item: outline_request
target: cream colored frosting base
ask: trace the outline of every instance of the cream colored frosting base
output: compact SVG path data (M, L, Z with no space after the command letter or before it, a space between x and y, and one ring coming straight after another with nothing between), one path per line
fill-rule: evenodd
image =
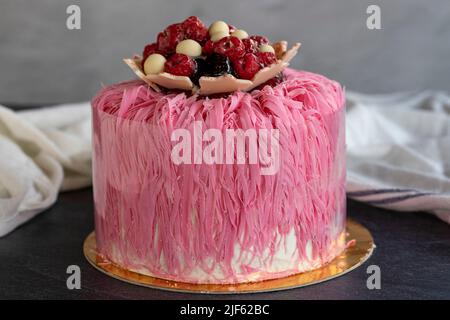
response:
M300 258L297 247L297 241L294 228L284 237L278 235L277 242L280 241L280 245L273 255L268 248L261 257L253 257L251 252L244 252L239 244L234 245L234 250L232 266L234 276L230 279L222 270L222 266L218 265L207 271L200 266L194 267L189 274L184 274L182 280L179 275L170 274L163 259L161 259L161 272L155 273L145 267L145 262L141 261L137 258L132 259L121 257L120 250L112 249L112 255L108 259L126 269L142 274L174 281L179 281L193 283L217 283L228 284L237 283L254 282L283 277L319 268L329 262L342 253L346 245L346 241L345 232L341 232L337 238L331 242L328 248L319 255L313 253L312 239L308 240L304 248L305 256ZM211 265L214 266L213 261L211 258Z

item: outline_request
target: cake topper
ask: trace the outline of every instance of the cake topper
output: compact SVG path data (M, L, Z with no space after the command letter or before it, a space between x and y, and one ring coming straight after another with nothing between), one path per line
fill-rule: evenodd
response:
M124 59L125 63L130 67L137 76L151 86L154 90L159 91L161 87L191 91L203 95L241 91L249 91L280 74L289 65L290 61L297 53L301 43L295 43L288 51L286 40L272 43L264 36L249 36L247 32L230 25L222 21L215 21L208 29L198 17L193 16L180 23L173 24L157 35L157 41L148 45L144 48L143 57L136 55L132 58Z

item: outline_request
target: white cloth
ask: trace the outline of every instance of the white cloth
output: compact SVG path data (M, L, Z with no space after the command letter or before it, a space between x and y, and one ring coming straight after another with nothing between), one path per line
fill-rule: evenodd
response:
M419 93L407 93L379 96L373 96L351 93L347 94L346 136L347 140L347 196L356 200L380 207L401 211L428 211L450 224L450 96L437 92L423 92Z
M450 97L442 93L429 92L375 96L364 95L347 92L347 132L348 168L347 191L349 197L377 206L402 211L414 211L421 210L433 213L450 224ZM91 127L89 102L20 112L14 112L0 105L0 238L52 205L56 200L59 191L71 190L91 185Z
M0 105L0 237L5 235L52 205L56 200L59 191L77 189L91 184L90 168L91 156L90 147L91 135L90 110L88 102L81 104L65 105L55 108L47 108L29 111L14 112Z

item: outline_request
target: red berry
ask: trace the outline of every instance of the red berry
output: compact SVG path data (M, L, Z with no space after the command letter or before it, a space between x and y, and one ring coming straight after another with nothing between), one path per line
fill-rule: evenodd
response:
M244 45L245 51L247 53L257 53L258 51L258 46L256 42L256 41L253 40L248 38L246 38L242 40L242 41Z
M196 64L194 60L190 57L186 55L176 53L169 57L165 64L165 67L164 71L174 75L190 77L194 72L196 68Z
M258 47L262 44L269 44L269 41L267 37L258 35L254 35L249 37L250 39L255 41L256 42Z
M271 65L277 62L277 59L274 53L270 52L258 52L257 55L262 66L262 67L266 67Z
M214 42L211 40L207 40L202 49L203 56L204 55L209 55L213 53L214 51Z
M158 48L163 54L169 54L174 52L178 43L183 40L185 36L182 24L178 22L177 24L173 24L167 27L163 32L159 33L157 38Z
M153 43L146 45L143 52L143 61L145 61L148 56L154 53L159 53L158 46L156 43Z
M242 59L237 59L233 61L233 66L235 71L239 78L251 80L257 72L261 69L261 65L257 55L256 55L252 53L246 53Z
M208 30L207 28L199 18L195 16L190 16L192 17L187 18L182 24L185 31L185 38L194 40L202 44L207 40L208 34Z
M229 29L229 33L231 33L235 31L236 29L236 27L232 25L228 24Z
M239 38L231 36L229 37L225 37L214 43L214 52L223 55L227 57L231 60L233 60L237 59L241 57L245 54L245 50L244 46L242 42Z

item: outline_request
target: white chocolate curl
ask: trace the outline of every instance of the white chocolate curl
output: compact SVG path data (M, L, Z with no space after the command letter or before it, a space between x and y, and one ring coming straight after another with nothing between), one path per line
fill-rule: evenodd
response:
M124 59L124 61L133 71L139 78L151 86L155 91L160 91L159 86L171 89L189 90L196 94L206 95L231 92L239 90L242 91L249 91L262 84L275 76L286 68L291 60L297 53L300 47L301 43L295 43L291 49L287 50L287 43L283 41L272 44L278 60L277 62L257 72L252 80L238 79L229 74L217 77L201 77L199 81L200 87L194 86L189 77L183 76L177 76L163 72L158 74L145 74L142 68L142 59L138 56L131 58Z

